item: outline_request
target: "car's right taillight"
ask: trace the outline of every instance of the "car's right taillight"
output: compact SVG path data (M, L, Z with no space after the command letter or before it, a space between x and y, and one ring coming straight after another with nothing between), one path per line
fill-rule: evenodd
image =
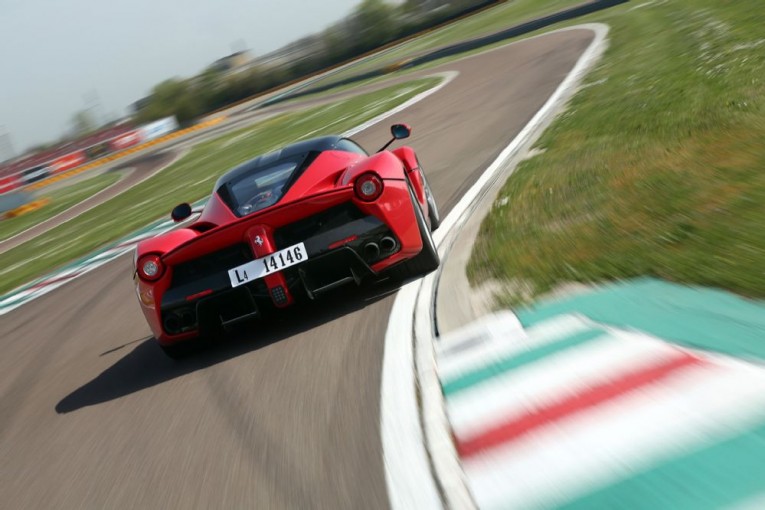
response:
M377 199L383 193L383 181L375 172L368 172L359 176L354 183L354 190L357 197L362 201L371 202Z
M159 256L155 254L149 254L138 258L136 270L140 278L147 281L157 281L162 275L165 268Z

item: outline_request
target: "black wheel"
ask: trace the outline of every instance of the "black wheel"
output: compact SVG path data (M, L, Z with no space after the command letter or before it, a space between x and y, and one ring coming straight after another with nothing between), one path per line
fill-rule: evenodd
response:
M428 204L428 217L430 224L430 231L433 232L440 226L441 222L440 214L428 181L421 167L420 168L420 172L422 179L426 200Z
M426 275L436 270L440 264L440 260L432 235L420 206L410 188L410 195L418 227L423 243L423 247L420 253L414 257L392 268L390 273L395 279L405 280Z

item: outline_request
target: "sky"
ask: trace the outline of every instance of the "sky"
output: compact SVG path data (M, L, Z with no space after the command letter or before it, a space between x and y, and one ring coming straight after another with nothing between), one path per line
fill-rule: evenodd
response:
M350 13L360 0L47 0L0 0L0 134L9 133L16 155L31 145L58 139L71 125L72 116L97 101L104 115L120 117L126 114L128 104L147 95L155 84L167 78L193 76L215 60L231 53L243 44L255 55L262 55L309 34L318 32Z

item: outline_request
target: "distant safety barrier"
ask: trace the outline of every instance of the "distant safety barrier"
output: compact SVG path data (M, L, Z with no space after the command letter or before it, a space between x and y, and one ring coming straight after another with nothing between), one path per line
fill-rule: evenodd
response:
M154 146L218 124L226 118L222 116L208 120L187 128L175 131L123 150L119 152L105 156L95 161L45 179L25 187L28 190L36 190L103 165L117 160Z

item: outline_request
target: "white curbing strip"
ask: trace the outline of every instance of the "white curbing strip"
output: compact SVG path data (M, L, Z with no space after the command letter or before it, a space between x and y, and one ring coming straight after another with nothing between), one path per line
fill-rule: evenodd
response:
M437 85L415 96L396 107L373 118L343 133L343 136L348 137L352 136L402 111L430 96L443 88L456 78L460 73L456 71L436 73L423 77L423 79L435 77L441 77L442 81Z
M430 509L442 507L441 497L432 475L427 453L424 448L425 440L419 418L419 408L415 392L413 336L414 318L412 314L421 285L421 281L414 281L400 288L391 311L385 341L381 391L381 436L389 501L392 509ZM421 398L434 392L440 393L440 387L420 388ZM418 348L418 356L426 351ZM430 365L435 366L432 358ZM442 425L443 431L448 428Z
M386 333L381 392L381 432L389 499L393 510L416 508L476 508L476 504L467 486L459 458L453 444L435 361L434 345L437 332L435 320L435 296L440 275L440 270L405 286L398 293L391 312ZM542 107L470 188L444 219L440 228L433 236L443 261L446 257L463 224L487 195L494 182L500 177L509 175L505 168L508 161L530 145L552 121L560 108L572 97L582 79L607 48L608 26L603 24L584 24L558 30L554 32L582 29L593 30L595 37L573 68ZM421 405L417 406L415 389L419 389ZM410 344L417 354L408 351Z
M442 492L443 502L447 508L462 509L474 509L476 506L454 445L437 368L435 348L435 315L434 304L439 272L431 274L421 280L422 284L414 310L414 332L413 347L416 352L416 374L420 388L421 414L422 426L425 432L426 444L434 474ZM439 256L446 258L443 245L439 245Z

